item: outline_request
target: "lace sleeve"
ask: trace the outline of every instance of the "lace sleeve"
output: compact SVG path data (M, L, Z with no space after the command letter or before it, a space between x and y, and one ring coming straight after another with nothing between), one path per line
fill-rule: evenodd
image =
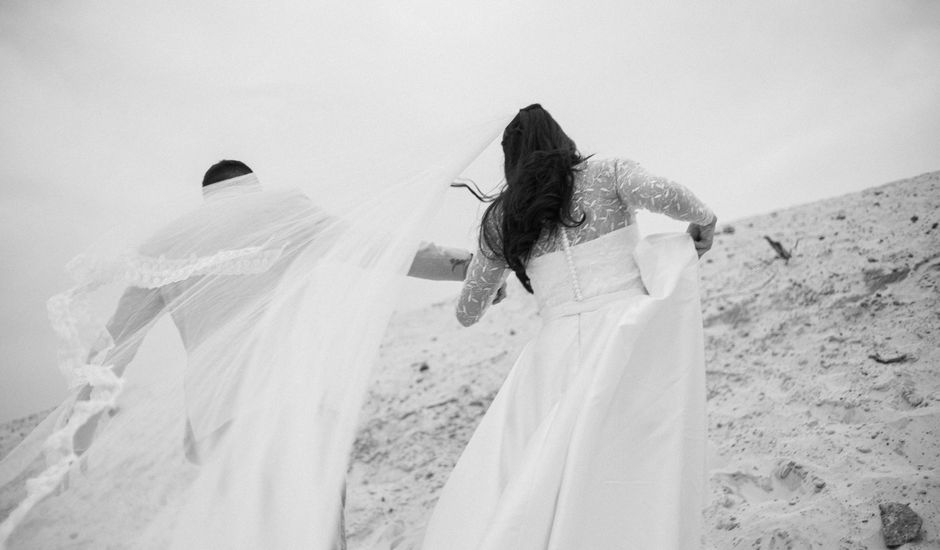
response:
M611 161L618 194L624 204L631 207L642 208L654 213L663 214L678 220L701 225L707 225L715 220L715 216L709 208L688 189L681 184L650 174L636 162L628 160Z
M489 258L479 250L471 260L456 310L457 319L464 326L469 326L477 322L483 315L492 302L498 289L505 280L508 270L503 263Z

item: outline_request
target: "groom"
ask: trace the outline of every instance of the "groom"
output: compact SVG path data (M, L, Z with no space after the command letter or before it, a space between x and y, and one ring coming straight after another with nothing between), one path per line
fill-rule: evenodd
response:
M114 374L120 377L135 355L149 329L162 314L169 311L187 349L189 360L187 375L197 377L210 371L201 368L200 359L193 352L214 324L213 312L205 311L205 305L184 297L199 285L219 285L220 297L224 296L229 307L223 311L238 312L241 294L226 286L230 281L225 275L206 281L196 275L182 281L155 288L128 287L120 299L117 307L106 327L113 343L102 364L110 364ZM225 399L215 400L204 394L200 402L212 402L212 412L186 409L183 445L186 457L197 465L225 435L235 418ZM238 160L223 160L210 167L205 174L202 185L205 202L213 203L213 208L226 209L225 199L261 191L261 183L248 166ZM422 243L413 259L407 275L428 280L463 281L473 254L463 249L442 247L431 243ZM92 443L102 412L88 420L76 433L73 440L74 452L80 456ZM202 218L194 218L194 222L173 236L177 243L198 239L211 230L211 222ZM253 289L262 290L278 283L277 272L270 277L242 281ZM344 515L341 511L335 530L334 548L345 548ZM77 400L89 400L93 386L87 385L78 393ZM497 293L494 303L503 299L506 290L503 286ZM262 221L256 229L263 231L267 223ZM100 351L92 349L88 361ZM345 486L340 497L345 502ZM204 385L195 384L196 392ZM218 321L225 322L224 314Z
M199 279L195 277L179 283L152 289L130 287L125 290L107 327L113 341L113 349L121 350L106 359L119 377L133 358L150 327L167 309L169 304L180 304L180 297ZM440 281L463 281L473 254L463 249L442 247L431 243L422 243L414 258L407 274L412 277ZM250 168L245 163L235 160L223 160L210 167L205 174L202 184L204 199L207 203L230 197L261 191L261 183ZM200 455L213 447L226 431L230 419L222 418L199 422L200 418L191 418L188 410L184 439L184 447L187 458L194 463L201 462ZM184 343L200 341L201 335L197 333L206 313L184 305L171 309L171 314ZM76 454L82 454L90 444L97 427L98 417L93 417L75 434L74 447ZM91 393L91 387L86 385L78 395L78 400L88 400ZM503 300L505 289L501 288L494 303ZM189 369L198 369L198 365L189 364Z

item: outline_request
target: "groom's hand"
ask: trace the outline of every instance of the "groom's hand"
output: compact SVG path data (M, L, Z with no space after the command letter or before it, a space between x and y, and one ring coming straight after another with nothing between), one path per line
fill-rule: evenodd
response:
M692 237L698 257L700 257L708 251L712 247L717 219L706 225L690 224L686 232Z

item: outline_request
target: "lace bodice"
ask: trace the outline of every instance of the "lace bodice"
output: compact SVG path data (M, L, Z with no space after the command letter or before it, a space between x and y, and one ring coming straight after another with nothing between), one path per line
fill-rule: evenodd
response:
M614 246L608 243L585 247L579 246L628 226L635 226L635 210L643 209L679 220L704 225L713 222L716 216L690 191L680 184L648 173L636 162L625 159L589 159L576 176L572 205L576 219L584 215L584 224L551 234L546 231L535 245L527 271L540 306L556 305L563 295L575 300L574 284L582 284L582 293L589 293L615 286L629 287L632 283L614 274L620 269L629 271L632 260L630 242L614 237L608 242L621 244L626 251L613 252ZM457 317L462 324L469 325L479 320L491 302L496 291L509 272L504 263L478 251L471 263L457 307ZM566 256L564 238L568 239L576 270L588 281L573 281L569 273L570 267L558 261ZM622 233L630 235L635 246L635 228ZM559 290L563 278L571 290Z

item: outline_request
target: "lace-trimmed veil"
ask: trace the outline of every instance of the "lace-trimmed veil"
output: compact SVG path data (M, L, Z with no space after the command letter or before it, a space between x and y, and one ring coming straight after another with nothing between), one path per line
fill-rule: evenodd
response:
M171 548L329 548L335 532L340 494L360 408L378 346L425 223L439 205L446 188L498 134L506 120L496 119L408 144L409 150L383 166L380 159L359 158L362 163L376 162L373 181L336 174L335 180L297 189L259 188L253 175L218 187L219 194L143 241L117 252L84 254L68 265L76 286L48 300L50 316L62 343L60 367L70 383L71 394L0 466L0 547L62 546ZM160 312L170 314L181 328L187 365L162 363L139 346ZM78 431L91 431L98 419L87 449L78 456L72 444ZM329 208L323 208L314 189L331 194ZM222 188L241 183L243 194Z

